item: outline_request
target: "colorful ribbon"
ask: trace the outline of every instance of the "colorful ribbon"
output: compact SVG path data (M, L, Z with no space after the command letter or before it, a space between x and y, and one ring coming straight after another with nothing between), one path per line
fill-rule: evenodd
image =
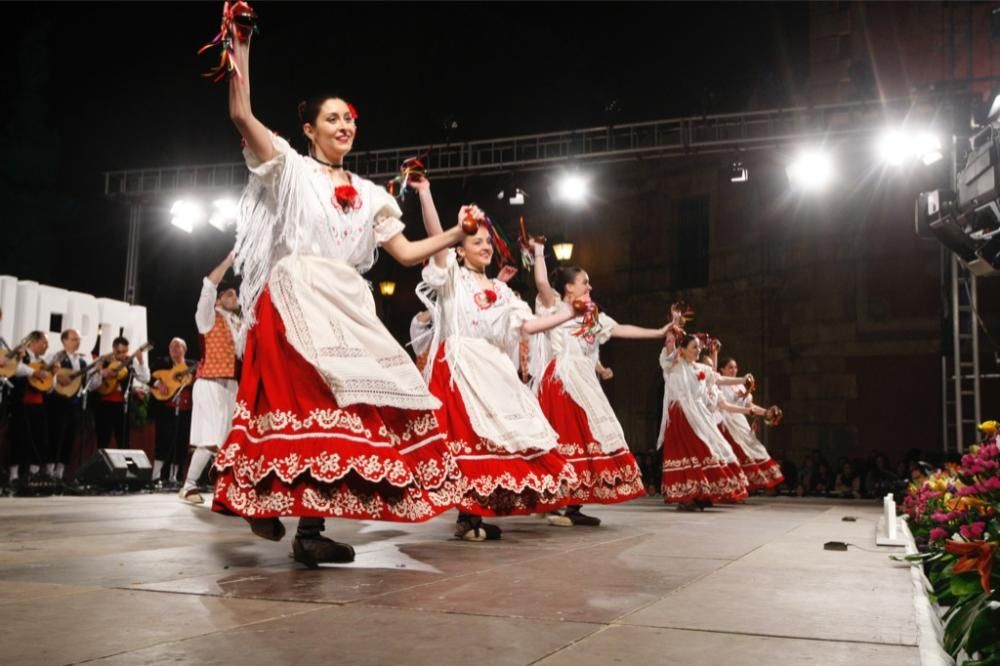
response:
M213 82L218 82L231 74L240 79L241 74L236 63L231 33L235 30L238 40L242 43L249 41L251 35L260 32L256 23L256 14L247 2L240 0L232 3L226 0L223 7L222 18L219 32L211 41L200 48L197 52L199 56L206 51L217 46L221 48L220 59L216 66L201 76L212 78Z

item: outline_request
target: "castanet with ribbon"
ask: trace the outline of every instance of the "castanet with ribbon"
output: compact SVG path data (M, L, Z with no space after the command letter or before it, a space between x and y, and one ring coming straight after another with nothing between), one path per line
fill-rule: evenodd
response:
M223 6L222 18L219 32L211 41L200 48L197 53L200 55L210 49L217 47L221 49L220 58L218 64L208 72L204 73L204 77L212 78L213 82L218 82L231 75L241 77L239 69L235 61L232 35L235 31L237 39L242 43L247 43L252 34L258 34L257 15L247 2L240 0L231 3L227 0Z

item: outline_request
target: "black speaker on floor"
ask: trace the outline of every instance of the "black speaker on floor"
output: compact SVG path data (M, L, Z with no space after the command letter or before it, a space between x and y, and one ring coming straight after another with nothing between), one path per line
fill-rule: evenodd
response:
M140 487L151 482L152 476L152 467L144 451L131 449L99 449L76 471L76 478L82 484L94 486L115 486L126 485L130 487Z

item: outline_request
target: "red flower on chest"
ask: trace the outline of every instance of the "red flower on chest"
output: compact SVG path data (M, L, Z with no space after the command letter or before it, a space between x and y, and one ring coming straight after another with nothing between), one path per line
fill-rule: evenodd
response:
M706 374L704 371L700 371L697 376L698 380L703 382L706 378Z
M487 309L498 300L498 296L496 292L490 289L486 289L475 294L474 299L477 305L481 309Z
M333 203L339 210L358 209L361 205L361 201L357 191L352 185L341 185L334 188Z

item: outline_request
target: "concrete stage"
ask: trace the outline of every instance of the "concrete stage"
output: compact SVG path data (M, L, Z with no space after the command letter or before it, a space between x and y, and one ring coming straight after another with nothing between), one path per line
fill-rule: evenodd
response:
M558 528L529 517L498 520L505 531L502 542L468 543L450 538L454 513L421 525L328 521L328 536L354 544L359 554L354 564L309 571L289 559L290 539L275 544L252 537L244 521L180 503L173 495L0 499L0 663L5 664L361 664L479 664L573 666L596 664L858 664L896 666L920 664L910 571L888 560L889 548L875 549L874 528L881 506L788 498L762 499L694 514L678 512L653 499L586 511L605 520L600 528ZM822 550L827 540L846 541L877 552Z

